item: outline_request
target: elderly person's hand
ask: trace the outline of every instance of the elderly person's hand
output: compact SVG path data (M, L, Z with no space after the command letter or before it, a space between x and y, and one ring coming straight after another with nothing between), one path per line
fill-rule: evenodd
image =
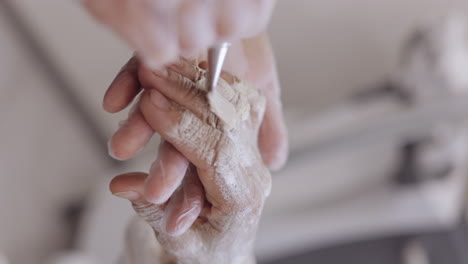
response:
M88 11L99 21L109 27L128 43L132 48L136 50L147 63L153 67L157 67L176 60L178 56L191 54L206 49L210 46L221 41L231 41L254 36L265 30L273 9L275 0L147 0L82 0Z
M267 101L265 116L260 128L259 139L259 147L263 159L269 168L275 170L281 168L287 159L288 149L287 131L284 123L280 95L280 89L273 52L267 34L262 34L258 36L238 43L234 43L228 55L225 66L227 70L261 90ZM140 74L143 67L135 57L124 66L106 93L103 104L105 110L112 113L118 112L126 108L140 92L145 83L145 75ZM110 142L110 152L113 157L123 160L133 157L138 151L144 147L153 134L153 129L142 116L138 109L131 112L127 121L123 122L121 128L115 133ZM171 163L179 163L182 168L187 162L180 160L175 160ZM200 61L204 59L201 55Z
M164 251L177 263L247 263L252 260L253 242L264 202L270 191L271 185L271 176L261 157L258 145L258 135L265 108L265 99L258 90L246 84L229 74L224 72L216 91L208 94L204 89L205 72L192 61L181 59L179 63L168 66L165 70L153 71L143 67L139 69L140 79L145 89L138 102L135 110L164 140L160 146L158 158L150 169L151 179L146 173L132 173L119 176L113 180L110 187L113 194L131 200L136 212L151 225ZM182 160L188 159L183 169L172 161ZM149 200L147 190L151 191Z

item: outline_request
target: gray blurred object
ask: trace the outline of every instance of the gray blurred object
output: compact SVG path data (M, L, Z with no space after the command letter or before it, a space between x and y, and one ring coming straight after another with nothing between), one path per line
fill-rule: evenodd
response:
M301 134L292 140L293 147L292 156L301 155L305 152L318 156L335 152L341 149L358 147L363 144L370 144L399 137L421 139L433 133L443 134L452 132L444 132L440 124L458 122L466 119L468 95L466 88L468 77L464 70L468 69L468 55L464 21L460 16L455 16L433 27L418 31L412 35L404 46L401 56L401 62L396 72L387 83L352 97L352 99L340 104L328 111L322 111L321 115L301 127ZM354 120L349 111L356 110L363 118ZM386 116L379 119L379 115ZM315 138L310 141L311 135ZM435 136L440 139L442 135ZM365 114L360 112L370 112ZM433 129L435 124L437 128Z

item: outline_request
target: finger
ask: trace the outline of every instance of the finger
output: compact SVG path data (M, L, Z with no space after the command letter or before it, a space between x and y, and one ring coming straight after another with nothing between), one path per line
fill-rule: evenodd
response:
M122 1L102 0L98 1L88 0L84 0L84 5L93 16L99 21L109 27L129 44L133 49L137 50L140 57L146 64L152 68L157 68L175 59L179 52L178 48L176 11L179 4L179 0L171 1Z
M165 85L158 86L163 94L189 109L202 118L205 116L200 115L200 108L196 106L208 107L208 103L205 98L207 93L205 91L204 83L196 83L201 79L206 77L206 71L202 70L207 68L207 62L205 61L200 63L199 65L206 68L197 67L194 60L188 60L184 58L180 58L180 60L176 63L169 65L168 71L158 72L153 72L154 76L165 78ZM236 82L240 82L238 78L228 72L223 71L216 90L222 94L229 102L233 103L238 99L239 93L230 86ZM190 92L191 88L200 90L195 92ZM171 88L167 86L177 86L178 89ZM198 98L193 98L193 96L200 97Z
M232 148L232 142L230 138L225 136L223 130L217 128L201 120L190 111L170 101L166 98L157 90L149 90L142 94L140 107L144 117L154 130L169 142L189 160L193 164L196 166L198 171L206 172L200 174L200 179L203 184L204 189L209 195L208 199L213 206L220 209L226 206L222 205L230 204L226 211L241 205L239 195L243 198L249 197L249 181L240 174L219 174L214 182L212 174L217 172L219 168L225 168L233 164L242 164L243 155L221 153ZM254 152L249 154L253 154L248 159L253 161L257 159ZM231 168L234 170L239 168Z
M235 83L235 82L239 82L239 79L235 76L229 72L226 71L222 71L220 77L224 80L229 84L231 85ZM201 61L198 66L202 69L207 70L209 66L207 61Z
M239 188L243 184L233 186L229 184L229 180L224 179L224 175L215 181L209 176L218 166L222 166L231 162L226 160L219 160L219 156L226 157L230 155L220 155L220 151L229 149L231 143L230 139L224 136L222 131L212 126L201 120L190 111L170 101L166 98L158 90L149 90L142 94L140 107L143 115L152 128L179 151L184 156L201 171L209 172L200 175L205 191L210 194L210 202L214 205L219 206L229 201L235 200L227 190ZM229 158L238 159L239 157L235 156Z
M272 15L276 0L267 0L251 1L247 0L242 3L242 6L247 12L244 13L244 24L242 24L239 35L240 38L247 38L255 36L266 30L266 26L267 27Z
M236 105L241 94L230 85L223 79L220 79L214 92L207 93L205 87L205 82L199 82L195 83L191 80L183 75L170 69L166 69L162 71L150 71L144 68L140 74L145 75L141 80L145 79L144 85L146 89L157 89L165 96L179 104L187 108L200 119L212 126L216 128L232 129L236 121ZM187 60L182 59L178 64L173 64L173 67L178 67L181 72L185 66L188 72L192 67L192 77L196 76L193 70L194 65ZM222 74L227 76L227 73Z
M287 161L288 153L288 142L287 131L284 120L282 110L281 102L275 99L270 95L266 95L267 101L266 109L263 121L260 127L259 134L259 147L264 163L272 170L278 170L282 168Z
M122 122L120 127L111 138L109 142L109 149L108 149L110 156L118 160L126 160L131 158L144 148L154 134L154 131L146 121L142 115L139 104L136 104L133 110L129 114L129 118L125 121Z
M203 119L207 118L205 110L209 108L204 83L198 83L199 80L206 76L206 72L194 65L194 61L181 58L178 62L169 65L167 69L158 71L151 71L147 68L142 67L140 71L141 77L143 84L146 89L157 89L168 98L189 109L198 116ZM223 72L220 80L218 84L217 89L228 101L233 102L237 99L238 93L230 85L226 85L226 81L231 85L237 78L227 72ZM203 67L206 62L201 64Z
M227 0L220 0L216 2L216 10L215 8L214 13L216 24L216 32L219 40L228 41L239 36L240 32L245 26L245 21L250 20L251 10L248 9L245 2L251 2L249 1L239 0L235 1Z
M212 11L212 5L207 1L200 1L186 0L180 5L178 12L178 20L179 46L183 53L190 54L205 49L214 42L215 35L214 33Z
M166 202L181 183L186 173L189 162L186 158L167 141L160 142L158 153L158 157L151 167L149 176L145 184L145 199L155 204L162 204Z
M103 104L103 108L107 111L111 113L119 112L128 106L141 90L141 86L138 80L137 71L137 58L134 56L125 64L107 90L104 96Z
M142 94L140 102L140 108L145 119L151 127L179 151L192 163L201 168L207 168L211 166L215 157L214 152L221 137L222 132L215 127L216 124L208 124L197 117L190 111L169 100L157 90L150 90Z
M231 41L234 39L241 39L255 36L265 29L270 19L273 9L275 0L260 0L258 1L242 0L233 1L229 0L221 0L217 1L216 18L218 40L227 41Z
M107 1L107 4L103 6L103 14L107 15L106 20L106 24L110 27L134 49L137 51L140 58L145 64L152 68L157 68L172 60L177 56L178 50L176 34L176 26L174 22L172 13L174 9L173 3L178 1Z
M147 37L143 37L140 44L135 44L136 47L140 46L138 56L144 63L148 67L152 69L157 69L161 68L166 64L172 61L176 60L177 56L179 53L176 36L175 33L167 32L167 35L165 35L161 32L155 33L148 29L140 34L151 34ZM132 37L137 39L137 36Z
M267 102L264 118L259 131L259 146L263 160L271 170L277 170L284 166L288 156L288 143L287 130L284 119L280 95L280 85L273 53L268 36L265 33L255 38L247 40L244 44L245 52L248 59L249 69L251 69L246 77L260 89L265 97Z
M171 64L169 64L167 68L172 71L177 73L187 78L191 81L195 83L199 81L201 79L206 76L206 72L196 65L196 60L192 60L181 57L178 58L180 59Z
M188 109L201 119L206 120L211 119L215 120L216 118L214 114L209 111L209 104L206 96L207 92L203 90L188 78L176 72L169 69L165 69L160 71L150 71L148 68L140 69L140 78L145 89L150 90L156 90L172 101Z
M184 180L183 184L171 198L165 210L165 224L166 230L169 235L176 236L182 235L184 233L191 227L198 217L204 206L205 198L203 188L199 180L194 167L192 165Z
M128 173L119 175L114 178L111 182L109 187L112 194L119 197L130 200L131 202L140 203L147 203L143 195L145 178L146 179L148 174L139 172Z
M264 117L259 132L259 148L264 162L270 169L275 171L281 169L287 161L289 144L288 143L288 139L287 128L284 119L283 110L280 95L279 81L276 74L276 69L274 74L271 78L271 80L260 87L266 99L266 107Z
M196 84L201 79L206 77L206 71L202 70L208 67L206 61L201 62L199 65L205 68L197 67L194 60L188 60L184 58L180 58L178 62L168 65L168 69L177 73L189 79ZM238 98L239 94L236 90L231 87L233 84L240 81L237 77L226 71L221 71L221 78L218 83L216 90L218 92L226 99L231 103L235 103ZM198 109L192 110L197 113ZM195 88L201 88L200 86ZM227 83L228 85L224 85ZM199 95L202 96L202 94Z
M241 78L241 79L245 79L246 74L250 71L256 69L248 69L248 59L246 56L244 48L244 41L240 40L233 40L230 47L223 66L224 70L233 74Z
M136 213L151 225L156 232L160 232L164 230L164 206L157 205L147 202L144 198L144 183L147 177L147 173L136 172L128 173L117 176L110 182L110 190L113 195L130 200Z
M141 36L133 27L131 34L133 34L132 39L138 40L141 38L140 42L135 44L141 47L140 52L141 57L147 66L153 69L156 69L169 62L175 60L179 52L177 32L177 21L174 16L177 9L178 3L180 1L151 1L151 3L147 5L139 5L142 9L138 15L146 18L143 22L138 25L141 31Z

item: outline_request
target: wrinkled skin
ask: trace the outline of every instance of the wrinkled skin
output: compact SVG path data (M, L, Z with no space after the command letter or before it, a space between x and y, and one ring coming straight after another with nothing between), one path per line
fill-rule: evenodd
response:
M233 43L226 62L225 69L256 87L260 89L267 100L265 116L260 128L259 139L259 145L263 160L271 170L276 170L282 167L286 161L288 152L287 130L284 122L280 97L280 89L273 52L267 34L262 34L256 37ZM134 157L138 151L142 149L153 135L154 130L142 116L139 108L134 108L135 111L131 111L128 120L122 123L122 127L115 133L110 142L110 154L118 160L124 160ZM104 98L103 106L106 111L113 113L123 110L134 100L144 86L145 78L141 70L143 66L134 56L122 69L108 89ZM187 166L187 162L180 159L174 160L170 163L178 163L178 167L182 168ZM200 62L205 59L202 53L198 58Z
M274 57L267 35L261 32L265 30L274 7L275 0L149 0L79 0L94 18L114 31L133 48L137 51L138 57L153 69L159 68L175 60L180 56L198 57L199 61L206 59L204 53L208 47L221 41L230 41L232 45L225 64L225 69L262 90L267 99L267 107L265 117L260 130L259 143L264 162L273 170L281 169L287 158L288 146L287 133L283 118L279 84ZM111 142L110 152L113 157L123 160L133 157L146 143L152 135L152 130L141 117L141 113L137 111L132 113ZM112 113L124 110L139 92L141 86L137 73L137 58L132 58L128 64L124 66L109 89L104 99L104 108Z
M133 49L137 50L146 63L154 68L173 62L181 55L192 55L222 41L233 41L254 36L258 34L265 29L271 15L275 2L274 0L166 0L80 0L95 19L110 28L129 44Z
M112 182L110 188L115 195L131 200L135 211L152 226L162 247L176 263L246 263L251 261L254 239L262 208L271 188L271 175L263 162L259 148L258 135L264 114L266 100L256 89L250 88L248 95L237 91L238 79L227 73L222 73L228 92L222 94L233 106L240 101L247 102L247 115L238 119L234 128L227 128L219 118L211 111L206 92L195 83L205 75L206 62L197 67L192 60L181 59L177 64L173 64L161 71L152 71L144 67L138 69L141 83L145 89L138 102L135 110L147 124L165 139L160 146L158 158L150 171L151 177L144 173L131 173L118 176ZM180 163L166 162L170 160L187 161L185 168L178 167Z

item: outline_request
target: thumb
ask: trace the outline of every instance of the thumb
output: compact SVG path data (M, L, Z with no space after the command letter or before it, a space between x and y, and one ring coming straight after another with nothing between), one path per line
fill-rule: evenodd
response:
M259 146L264 163L272 170L278 170L285 164L288 154L288 142L287 131L283 115L283 111L280 96L280 84L273 51L270 41L267 34L263 33L254 38L248 39L244 41L244 49L245 55L248 60L249 70L245 77L259 88L266 98L267 103L264 118L259 133Z
M259 131L259 146L263 161L272 170L278 170L282 168L287 161L288 153L288 139L287 130L283 116L282 105L278 95L274 94L273 89L263 89L264 93L267 99L267 103L264 118Z
M156 205L146 201L144 197L144 187L145 181L148 175L146 173L136 172L119 175L113 179L110 184L110 190L113 195L126 199L132 202L133 207L136 213L152 226L155 231L158 232L164 231L163 222L165 205Z

